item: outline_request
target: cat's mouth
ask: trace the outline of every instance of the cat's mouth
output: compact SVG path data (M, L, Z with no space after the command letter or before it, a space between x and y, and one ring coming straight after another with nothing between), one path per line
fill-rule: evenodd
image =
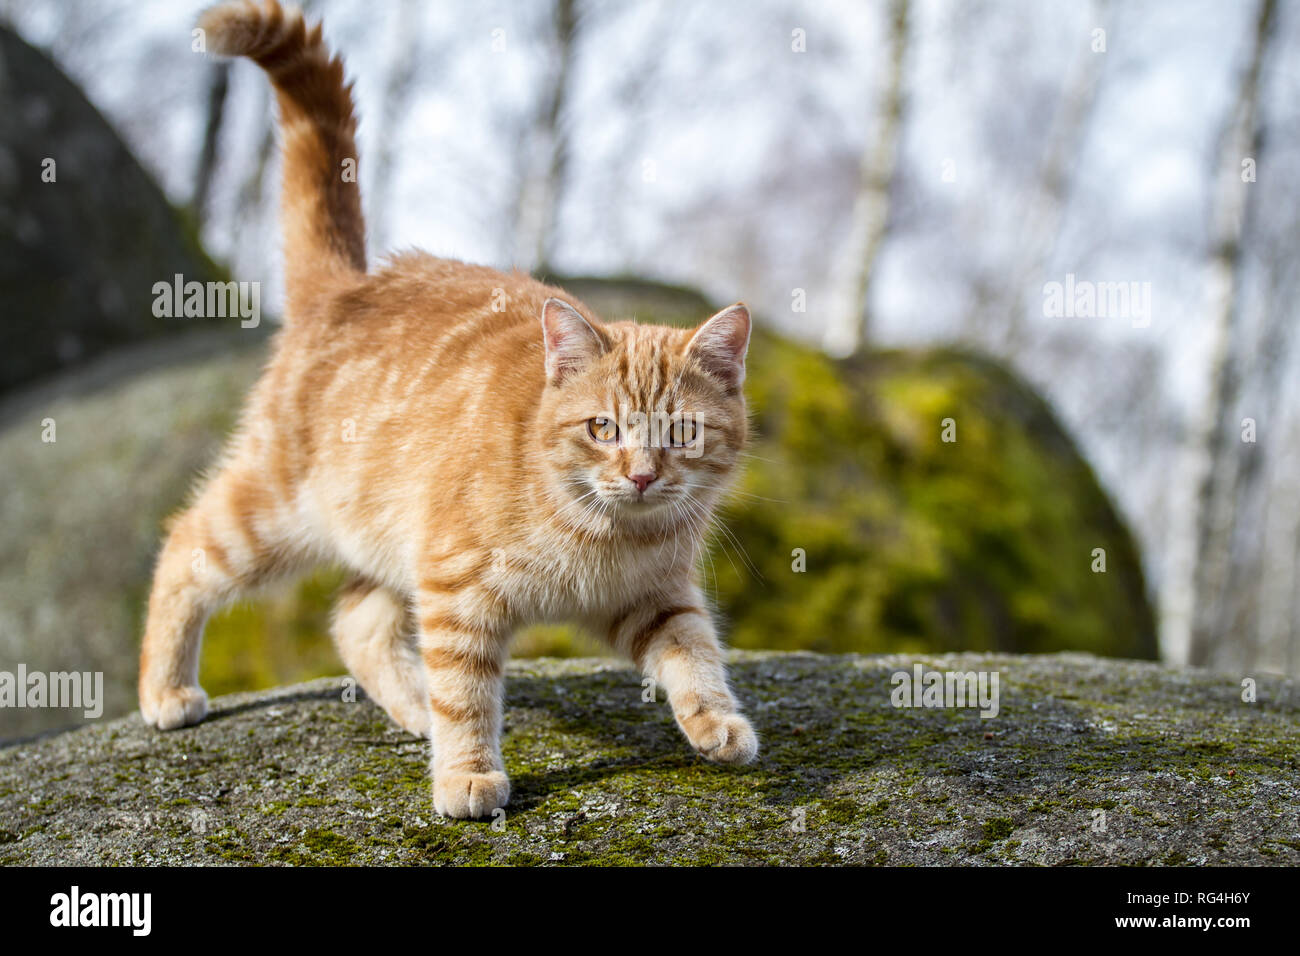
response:
M667 508L677 496L674 490L668 486L658 488L653 485L643 490L628 488L603 486L599 488L596 496L604 508L612 510L616 514L632 517L645 516Z
M635 514L644 514L665 506L673 496L669 494L631 491L609 495L607 499L619 508Z
M617 502L621 506L637 513L644 513L664 506L670 499L666 496L648 496L644 494L635 494L621 497Z

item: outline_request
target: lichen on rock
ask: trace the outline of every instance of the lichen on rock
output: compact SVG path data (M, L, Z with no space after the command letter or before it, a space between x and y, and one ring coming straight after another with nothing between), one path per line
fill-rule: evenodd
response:
M1295 864L1300 862L1300 696L1293 681L1260 678L1255 702L1246 702L1234 677L1075 654L1028 656L968 654L922 657L735 652L735 688L764 740L758 764L740 769L710 765L691 754L662 702L645 702L638 674L609 660L530 660L510 664L504 752L515 795L497 822L444 820L432 813L425 743L392 726L379 708L338 678L216 699L208 721L165 735L145 727L137 715L0 749L0 864L175 864ZM999 715L985 720L972 709L893 707L891 675L918 662L933 670L996 671L1001 679Z

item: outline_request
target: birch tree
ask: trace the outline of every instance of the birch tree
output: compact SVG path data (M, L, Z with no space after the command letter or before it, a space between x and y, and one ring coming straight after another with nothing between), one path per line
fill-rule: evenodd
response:
M1275 29L1277 0L1261 0L1257 10L1248 58L1238 80L1230 112L1219 134L1209 231L1208 294L1214 328L1205 421L1199 432L1200 473L1195 516L1195 553L1191 596L1192 618L1187 662L1197 666L1236 657L1237 648L1226 646L1233 642L1230 587L1231 544L1238 503L1234 494L1243 451L1234 420L1242 384L1243 368L1240 287L1243 239L1253 186L1241 177L1241 160L1256 155L1261 144L1258 119L1261 97L1261 77Z
M879 126L863 152L857 191L852 209L849 233L839 249L832 272L824 347L831 355L846 356L859 350L867 336L870 319L870 300L877 263L888 226L891 190L896 169L904 109L904 80L908 42L910 0L891 0L889 8L889 50L886 79L879 102Z
M1076 167L1086 141L1106 60L1105 50L1096 46L1098 40L1094 34L1087 46L1082 46L1063 88L1061 99L1051 126L1028 207L1019 221L1022 238L1022 253L1011 266L1011 275L1006 287L1012 291L1010 303L994 296L1004 314L994 317L984 316L977 323L978 328L1001 327L1003 354L1014 354L1023 343L1027 310L1026 293L1029 288L1041 286L1042 277L1051 261L1070 200ZM1093 23L1103 23L1108 9L1107 0L1093 2Z
M571 95L573 68L580 26L580 16L576 0L555 0L551 20L551 33L547 41L549 67L531 126L520 139L522 166L516 203L515 260L522 265L526 264L543 273L549 271L555 250L559 209L566 183L569 157L569 137L566 124L568 102Z
M384 87L384 94L375 137L375 156L369 182L367 219L370 226L370 245L377 250L387 250L389 217L387 213L396 167L396 158L400 151L402 126L421 77L422 52L421 4L416 0L403 0L395 9L391 23L393 28L393 50Z

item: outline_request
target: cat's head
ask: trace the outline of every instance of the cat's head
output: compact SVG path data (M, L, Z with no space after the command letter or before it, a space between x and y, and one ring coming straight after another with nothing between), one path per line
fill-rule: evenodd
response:
M706 519L736 467L748 431L742 386L751 327L749 312L742 303L726 308L693 330L626 322L602 323L590 320L563 299L547 299L541 315L545 350L546 385L538 420L543 458L552 497L570 515L588 526L640 530L698 524Z

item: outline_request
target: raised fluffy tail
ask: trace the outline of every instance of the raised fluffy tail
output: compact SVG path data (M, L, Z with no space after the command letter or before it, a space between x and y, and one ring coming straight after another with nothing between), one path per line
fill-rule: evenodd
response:
M322 40L320 24L308 29L298 8L282 9L276 0L266 0L262 5L246 0L205 10L198 22L210 51L221 55L250 57L268 73L277 95L283 155L283 177L281 202L288 310L291 317L309 310L313 297L337 279L366 271L364 225L357 174L356 126L350 84L345 84L342 61L331 54Z

